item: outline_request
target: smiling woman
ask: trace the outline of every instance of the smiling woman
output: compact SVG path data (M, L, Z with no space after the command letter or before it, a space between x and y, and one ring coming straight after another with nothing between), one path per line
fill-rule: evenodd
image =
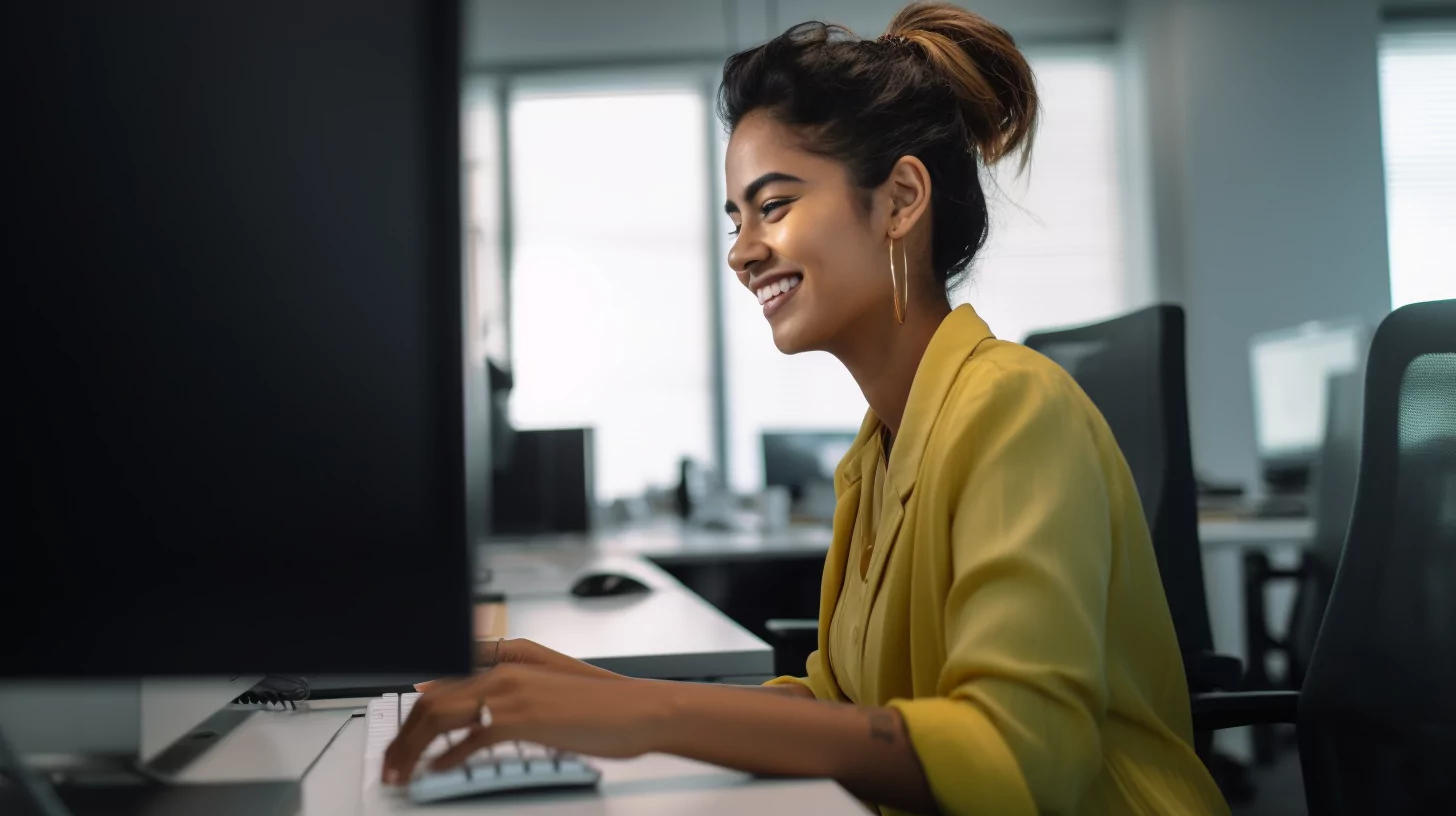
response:
M728 260L740 284L757 298L776 347L785 354L826 351L847 369L869 406L854 444L837 467L833 541L825 562L817 644L802 677L780 677L761 690L627 680L525 642L502 645L503 668L426 693L385 758L386 777L401 778L442 729L472 728L456 757L501 740L522 739L572 751L622 757L660 750L756 773L830 777L887 813L1226 813L1228 808L1193 750L1187 684L1136 486L1107 424L1065 370L1022 346L997 339L969 304L952 309L946 289L964 274L989 233L983 175L1004 157L1026 162L1038 121L1038 94L1031 70L1007 31L950 4L906 7L878 40L863 40L823 23L807 23L727 60L719 109L731 133L726 152L726 211L736 227Z

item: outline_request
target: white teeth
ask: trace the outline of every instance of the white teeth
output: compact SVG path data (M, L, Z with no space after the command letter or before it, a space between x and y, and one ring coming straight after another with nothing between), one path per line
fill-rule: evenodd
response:
M786 278L781 278L758 289L755 293L760 305L762 305L774 297L797 287L802 281L802 276L793 275Z

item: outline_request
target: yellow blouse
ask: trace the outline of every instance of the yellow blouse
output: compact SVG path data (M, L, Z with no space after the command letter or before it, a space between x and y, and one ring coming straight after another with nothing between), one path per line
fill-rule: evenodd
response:
M901 713L936 800L944 814L1227 814L1228 807L1193 749L1188 694L1181 659L1136 487L1110 431L1089 399L1060 367L1023 346L998 340L969 306L960 306L939 326L916 372L903 422L886 466L880 441L881 424L871 411L836 473L834 535L823 575L819 640L804 677L775 679L806 685L818 699L894 707Z

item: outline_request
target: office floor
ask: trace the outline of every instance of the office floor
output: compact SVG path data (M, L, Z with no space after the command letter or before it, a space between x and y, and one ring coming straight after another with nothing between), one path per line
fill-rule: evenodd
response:
M1246 779L1254 790L1252 798L1245 802L1231 802L1232 816L1302 816L1307 813L1297 748L1291 743L1281 745L1273 763L1267 766L1249 769L1246 773Z

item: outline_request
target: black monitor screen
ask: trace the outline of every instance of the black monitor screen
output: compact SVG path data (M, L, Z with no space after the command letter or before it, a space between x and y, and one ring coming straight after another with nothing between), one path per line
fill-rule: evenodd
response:
M354 672L458 673L469 669L471 573L465 526L479 527L466 508L461 284L458 11L454 3L386 0L22 4L12 59L27 67L6 107L15 166L5 186L19 220L9 230L10 397L17 481L0 573L0 618L13 624L0 658L0 676Z
M855 431L782 431L762 433L765 485L787 487L795 501L802 499L806 490L814 484L832 484L834 470L857 436Z

